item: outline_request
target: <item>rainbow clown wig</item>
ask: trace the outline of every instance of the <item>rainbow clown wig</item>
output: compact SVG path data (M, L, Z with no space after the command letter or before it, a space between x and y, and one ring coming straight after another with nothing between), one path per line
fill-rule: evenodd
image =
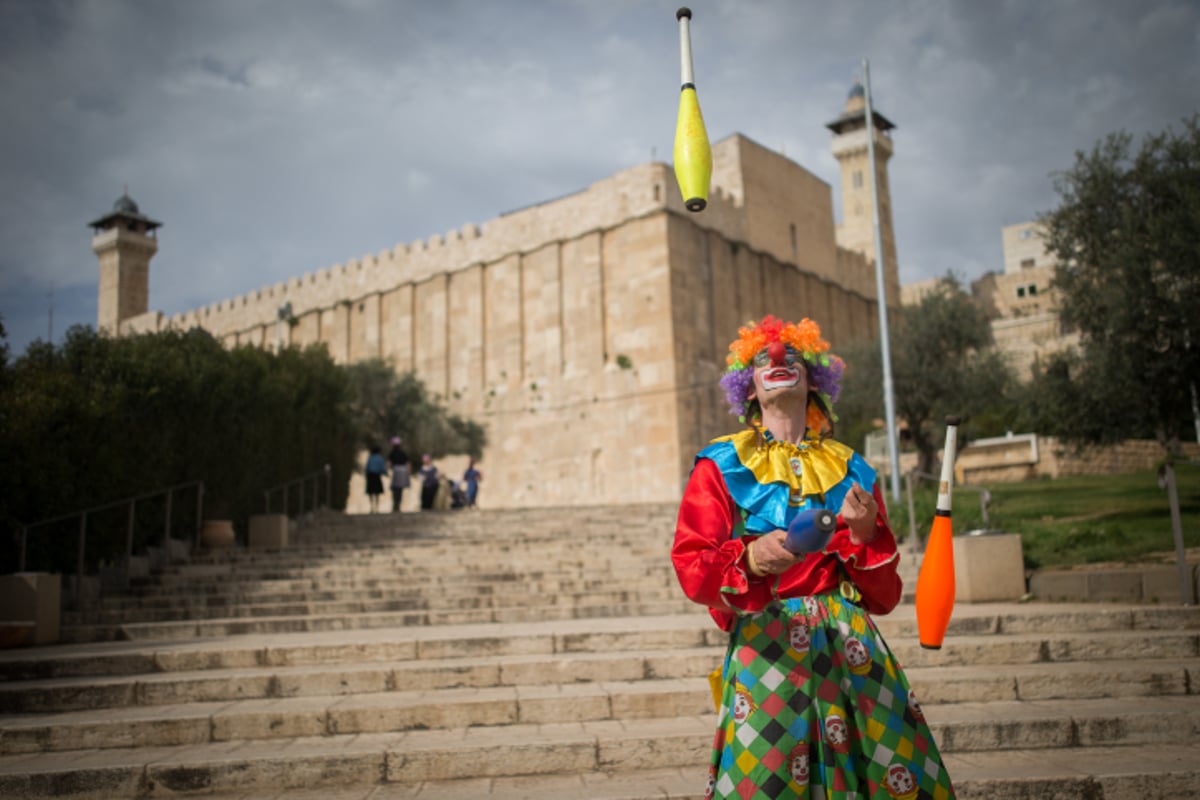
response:
M731 411L740 421L757 426L761 420L761 410L757 401L749 398L754 382L754 357L771 343L780 342L793 348L800 353L806 368L809 390L806 423L811 435L819 436L831 430L834 419L833 405L839 394L844 362L829 352L829 343L821 338L819 326L807 317L796 323L786 323L768 314L757 324L751 322L739 329L739 337L729 345L728 368L720 383L725 392Z

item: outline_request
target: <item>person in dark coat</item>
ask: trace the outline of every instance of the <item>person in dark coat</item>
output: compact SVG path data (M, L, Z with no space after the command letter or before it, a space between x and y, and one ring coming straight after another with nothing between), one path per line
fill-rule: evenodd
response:
M366 482L366 490L369 500L371 513L376 513L378 509L380 496L383 491L383 478L387 471L387 464L378 445L372 445L370 451L365 468Z
M392 512L399 512L404 490L410 486L409 458L402 446L402 440L398 436L391 439L391 449L387 457L391 468L391 474Z

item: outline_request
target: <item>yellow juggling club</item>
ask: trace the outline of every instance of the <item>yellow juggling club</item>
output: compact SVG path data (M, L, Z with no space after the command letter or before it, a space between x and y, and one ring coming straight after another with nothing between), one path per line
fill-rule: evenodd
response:
M676 15L680 25L681 69L681 90L674 146L674 169L685 206L689 211L700 212L706 207L712 169L712 152L701 113L694 82L689 23L693 12L688 7L680 7Z
M953 611L956 593L951 514L952 489L956 448L956 432L960 419L952 416L945 419L947 425L936 510L917 581L915 601L920 646L927 649L940 649Z

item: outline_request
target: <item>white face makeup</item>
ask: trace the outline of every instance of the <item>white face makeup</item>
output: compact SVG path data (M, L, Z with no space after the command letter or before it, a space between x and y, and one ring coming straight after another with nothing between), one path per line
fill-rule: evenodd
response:
M763 392L767 392L782 389L789 389L795 386L800 380L800 371L793 367L773 367L760 371L756 370L755 378L756 382L756 388Z
M789 391L799 386L806 392L808 388L805 384L806 375L802 355L792 347L776 342L760 351L754 358L754 380L756 397L762 398L772 392Z

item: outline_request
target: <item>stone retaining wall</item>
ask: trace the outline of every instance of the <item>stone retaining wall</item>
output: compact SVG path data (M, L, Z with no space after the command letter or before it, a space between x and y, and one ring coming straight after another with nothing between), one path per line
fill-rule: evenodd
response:
M963 449L956 464L956 477L961 482L978 485L1019 481L1035 478L1058 478L1088 475L1118 474L1153 469L1163 461L1164 451L1156 440L1129 440L1113 446L1076 448L1053 437L1039 437L982 440ZM1195 443L1183 443L1183 453L1186 458L1200 458L1200 446Z

